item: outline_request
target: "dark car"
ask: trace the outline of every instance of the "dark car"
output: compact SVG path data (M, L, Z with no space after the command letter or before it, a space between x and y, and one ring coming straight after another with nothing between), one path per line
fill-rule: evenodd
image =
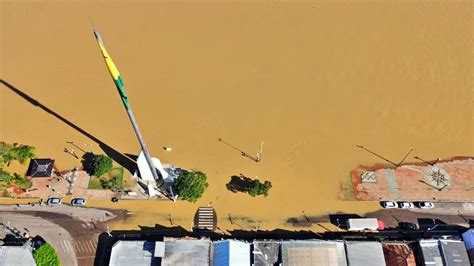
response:
M36 236L32 239L32 245L34 249L38 249L40 247L47 242L40 236L38 235Z
M112 197L111 200L111 201L115 203L119 201L120 200L116 197Z
M403 222L399 222L398 226L400 229L411 230L416 230L418 229L417 225L413 223Z
M71 205L74 206L85 206L86 202L87 201L83 198L74 198L73 200L72 198Z

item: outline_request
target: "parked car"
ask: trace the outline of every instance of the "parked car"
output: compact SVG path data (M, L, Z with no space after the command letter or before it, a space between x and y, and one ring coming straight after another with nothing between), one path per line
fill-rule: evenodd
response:
M47 204L50 206L54 206L61 205L62 202L60 198L52 197L53 198L49 198L47 201Z
M398 202L398 204L399 208L406 209L414 208L414 204L410 202Z
M87 201L83 198L74 198L73 200L72 198L71 205L74 206L85 206L86 202Z
M35 249L37 249L46 243L46 241L40 236L38 235L34 237L31 242L32 243L32 247Z
M381 204L383 208L388 208L386 209L393 208L397 208L398 206L396 202L390 201L382 201Z
M424 201L423 202L419 202L417 203L417 207L424 209L429 209L434 208L434 204L432 202Z
M417 230L418 228L416 224L407 222L399 222L398 226L400 229L411 230Z
M119 201L120 200L116 197L112 197L111 200L111 201L115 203Z

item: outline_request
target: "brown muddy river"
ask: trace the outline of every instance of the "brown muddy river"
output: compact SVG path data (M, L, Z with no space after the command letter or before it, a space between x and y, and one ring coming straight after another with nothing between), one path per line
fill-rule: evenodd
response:
M196 208L212 202L222 220L231 214L266 228L282 227L287 217L339 212L360 213L376 210L378 203L341 201L339 197L341 184L358 164L370 164L382 161L355 146L364 145L395 161L399 161L410 148L417 148L413 154L428 159L473 154L473 7L472 1L352 1L277 2L269 1L235 1L231 3L124 1L51 1L45 4L34 1L2 1L1 38L1 77L32 99L28 100L1 84L0 140L36 145L40 157L55 158L59 168L63 170L80 165L80 161L62 151L72 140L84 149L102 153L98 141L121 153L137 154L140 148L114 85L107 71L92 33L91 19L100 32L107 48L122 74L131 105L151 153L163 161L207 172L210 185L201 200L194 204L185 202L121 202L117 207L127 207L133 214L131 219L116 223L115 228L134 228L138 225L166 224L170 213L175 223L189 228ZM253 198L246 194L228 192L225 186L231 176L240 174L273 182L269 197ZM265 142L262 161L257 164L221 142L218 137L254 156L259 149L261 139ZM110 203L90 201L91 205L109 206ZM48 109L34 107L35 100ZM163 151L162 146L173 147L171 152Z

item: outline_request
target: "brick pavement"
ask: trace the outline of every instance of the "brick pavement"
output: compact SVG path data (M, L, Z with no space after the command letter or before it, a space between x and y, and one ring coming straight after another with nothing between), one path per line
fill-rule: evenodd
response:
M470 158L466 157L462 158L457 157L450 160L440 161L432 166L428 164L406 164L399 167L376 166L374 167L361 166L351 172L352 186L356 200L406 200L410 201L425 200L451 202L474 202L474 158ZM364 173L369 173L375 178L375 182L362 182L361 177Z

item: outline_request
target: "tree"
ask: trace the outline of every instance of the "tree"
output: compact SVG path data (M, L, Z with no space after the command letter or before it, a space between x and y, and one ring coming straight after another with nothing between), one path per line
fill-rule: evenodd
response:
M5 183L10 184L14 178L9 172L5 171L0 169L0 182L1 182Z
M268 196L268 192L272 186L270 181L266 181L263 183L261 183L258 179L252 181L252 184L248 192L250 195L254 197L262 194L266 197Z
M18 160L22 165L30 159L35 157L35 148L32 146L14 143L13 145L4 142L0 142L0 169L4 167L4 163L5 164L9 165L12 160Z
M11 151L15 158L17 160L22 164L23 164L30 159L35 157L35 149L33 146L23 145L22 144L18 146L15 145Z
M6 163L8 165L14 158L11 153L11 149L14 147L12 145L1 141L0 144L0 169L4 169L3 168Z
M113 165L112 160L110 157L103 155L95 155L93 160L92 167L92 174L95 176L99 177L106 173L107 173L112 169Z
M205 190L208 186L207 177L204 173L200 172L201 171L191 172L183 171L178 177L174 183L174 187L176 192L179 196L179 198L192 202L196 202L201 197Z

